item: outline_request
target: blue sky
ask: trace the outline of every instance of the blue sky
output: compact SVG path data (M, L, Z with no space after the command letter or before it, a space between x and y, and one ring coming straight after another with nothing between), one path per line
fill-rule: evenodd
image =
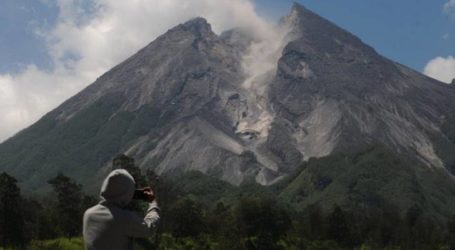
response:
M168 29L193 17L200 16L207 18L216 32L237 26L244 27L265 41L275 35L270 21L275 22L288 13L293 3L289 0L148 0L136 1L102 0L0 0L0 142L26 127L95 80L99 76L153 40ZM450 82L455 76L455 0L298 0L303 5L356 35L383 55L444 82Z
M308 8L358 36L365 42L373 47L383 55L419 71L423 70L424 66L435 56L455 55L455 19L448 14L444 13L443 7L447 0L342 0L306 0L298 1ZM256 0L261 13L276 18L286 12L293 1Z
M51 26L55 24L58 9L51 5L47 5L35 0L2 0L2 6L0 9L0 73L13 72L19 71L27 64L34 63L44 68L49 68L51 63L43 38L38 35L36 30L42 26Z
M443 11L443 7L447 0L402 0L398 1L390 0L323 0L307 0L298 2L358 36L385 56L419 71L423 70L425 65L432 59L438 56L455 55L455 18ZM24 66L32 63L43 69L52 68L52 61L47 52L45 39L37 34L36 29L43 29L54 26L57 20L58 8L54 5L35 0L2 0L2 8L0 8L0 73L7 73L20 71ZM256 0L256 6L260 15L276 20L287 13L293 1L283 0Z

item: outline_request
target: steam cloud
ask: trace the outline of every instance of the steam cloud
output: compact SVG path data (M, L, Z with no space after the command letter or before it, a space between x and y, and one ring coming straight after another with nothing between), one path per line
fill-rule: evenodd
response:
M36 65L29 65L21 73L0 75L0 142L37 120L44 114L92 82L99 76L141 48L171 27L197 16L205 17L217 33L235 27L240 27L253 33L257 40L245 60L245 68L250 76L244 87L253 89L255 78L273 68L271 61L275 59L276 48L280 46L276 41L278 32L269 32L276 29L264 19L258 16L253 3L249 0L167 0L137 1L95 0L88 6L86 1L76 0L56 0L55 2L42 0L47 4L55 4L59 10L57 24L50 30L36 30L37 35L46 41L48 52L53 62L54 68L50 71L40 70ZM270 45L274 53L262 53L270 50Z
M259 132L259 136L263 138L268 136L268 132L272 123L274 118L266 105L267 101L266 90L271 77L276 70L277 62L280 56L284 46L288 32L288 28L284 26L275 26L264 22L258 31L254 40L243 59L243 69L248 74L242 86L247 90L248 95L248 105L250 109L249 117L239 122L237 129L237 133L246 130L253 130Z

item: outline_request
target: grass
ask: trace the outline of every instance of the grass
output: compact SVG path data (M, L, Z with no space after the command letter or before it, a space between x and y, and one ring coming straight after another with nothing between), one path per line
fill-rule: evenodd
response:
M77 250L84 249L84 245L83 240L82 238L58 238L56 239L40 241L35 240L31 242L27 249L32 250L58 250L62 249L69 250Z

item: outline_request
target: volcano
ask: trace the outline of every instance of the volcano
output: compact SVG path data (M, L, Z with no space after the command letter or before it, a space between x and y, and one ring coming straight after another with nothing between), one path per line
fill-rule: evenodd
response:
M317 158L356 153L377 145L406 162L411 167L404 169L390 167L389 162L378 164L377 169L387 171L386 185L402 181L425 187L419 191L429 208L435 192L439 197L440 210L443 215L455 207L455 125L455 88L430 78L382 56L358 38L300 5L295 4L289 15L282 19L278 28L282 34L273 48L261 51L270 64L258 70L252 71L256 64L264 62L264 58L255 58L254 49L261 49L260 44L248 31L237 28L215 35L206 19L196 18L174 27L141 50L100 77L96 81L27 128L0 145L0 169L16 177L25 190L38 190L44 186L47 180L58 173L69 175L87 187L95 187L111 168L111 161L119 152L135 158L141 170L152 169L159 174L170 174L195 170L235 185L253 181L265 186L285 181L301 169L302 164ZM302 172L304 177L292 179L287 195L293 195L295 190L315 173ZM322 180L325 186L334 185L345 173L338 172ZM395 170L412 174L413 178L404 180ZM339 181L338 191L350 184ZM363 175L350 174L360 181Z

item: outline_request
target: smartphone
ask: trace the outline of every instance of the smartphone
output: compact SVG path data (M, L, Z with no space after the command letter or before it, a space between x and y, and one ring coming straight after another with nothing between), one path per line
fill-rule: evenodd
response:
M134 193L133 199L138 200L142 200L147 201L148 199L147 195L143 192L145 191L141 189L136 189Z

